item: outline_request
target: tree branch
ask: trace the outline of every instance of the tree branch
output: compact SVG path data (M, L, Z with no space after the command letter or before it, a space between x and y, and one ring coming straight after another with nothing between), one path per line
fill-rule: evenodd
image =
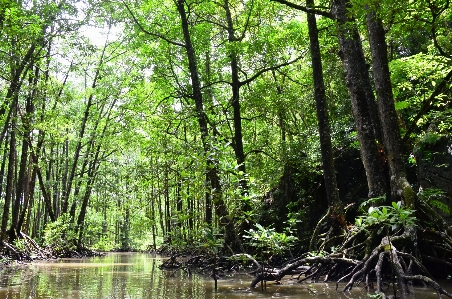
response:
M234 37L236 41L240 41L244 39L249 26L251 14L251 12L253 9L254 5L254 1L251 1L251 5L250 12L248 13L244 28L242 32L242 33L239 38L236 38Z
M286 62L278 65L262 69L256 73L251 77L243 81L240 81L240 87L249 83L256 79L258 77L265 72L273 70L276 70L284 66L290 65L293 63L294 63L304 57L304 54L291 61Z
M314 8L310 8L303 6L284 0L269 0L272 1L277 2L281 4L283 4L287 6L307 13L311 13L319 15L321 15L328 18L333 19L333 15L329 12L322 10Z
M170 44L185 48L187 46L184 44L179 42L173 41L167 38L163 35L146 30L136 17L129 6L126 2L127 1L122 1L125 6L127 10L131 16L134 22L139 28L141 31L151 36L156 37L165 41L169 43Z
M251 154L262 154L268 157L277 162L279 162L281 161L269 153L263 150L259 149L254 149L256 150L251 150L246 153L245 152L245 157L247 157Z

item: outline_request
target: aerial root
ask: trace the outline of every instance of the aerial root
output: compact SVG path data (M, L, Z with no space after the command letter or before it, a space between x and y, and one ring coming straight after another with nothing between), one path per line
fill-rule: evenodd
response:
M317 250L316 243L317 245L317 240L319 233L320 227L323 222L325 222L331 213L331 208L332 207L328 208L327 213L321 218L317 224L311 237L309 248L310 252L311 251Z
M262 280L272 280L273 276L277 278L277 280L281 280L285 276L289 274L294 274L294 270L295 271L302 266L311 265L310 271L305 271L305 275L310 276L307 278L313 277L317 282L321 274L326 275L332 267L336 264L347 266L351 265L355 266L361 263L360 261L345 258L341 258L334 255L326 256L325 257L321 256L307 257L297 260L292 263L286 265L280 269L276 272L269 273L263 272L258 273L251 283L250 287L253 288ZM305 277L303 280L307 279Z
M452 295L445 290L433 279L428 271L417 258L410 254L398 251L395 247L389 240L389 238L384 238L380 247L384 246L385 251L380 253L379 261L377 263L377 293L383 294L381 287L381 266L384 255L388 254L394 273L397 277L400 291L400 298L404 299L408 297L408 289L407 284L408 282L419 281L431 286L435 290L438 295L438 298L442 298L442 294L452 299ZM424 275L413 275L409 274L411 271L411 264L415 264ZM407 267L403 257L410 259L410 266Z
M13 244L4 240L0 242L0 257L8 257L21 262L30 261L37 259L48 259L55 258L52 253L48 248L44 249L39 246L36 242L23 232L18 232L16 236L17 243Z
M244 254L236 254L230 257L229 259L231 260L235 260L242 259L249 260L255 265L257 269L256 271L260 271L262 268L262 267L258 261L255 258L248 254L242 253Z
M363 267L358 271L356 271L357 267L349 274L353 274L351 278L345 287L344 286L343 292L347 291L352 289L352 287L355 282L357 278L361 277L365 273L369 271L369 266L372 261L377 257L381 250L378 246L372 253L370 257L363 263ZM340 281L339 279L338 284Z
M172 256L161 265L158 267L161 269L180 269L182 266L182 262L178 260L178 257L182 254L178 254Z
M434 280L428 277L421 275L404 275L403 279L406 281L421 281L427 284L432 286L435 290L438 296L438 298L442 298L442 295L446 295L447 297L452 298L452 294L451 294L445 290Z
M332 254L325 256L315 256L305 257L288 264L276 271L272 268L272 272L264 271L257 272L250 286L252 288L262 281L275 280L280 281L285 275L292 274L294 270L301 269L301 266L309 266L306 270L300 271L297 279L301 282L308 279L314 281L318 281L320 276L325 276L325 280L337 280L336 289L341 281L348 281L342 291L344 292L349 291L355 286L362 282L365 282L365 288L369 291L373 284L371 276L376 278L376 288L375 292L383 298L391 298L391 296L386 295L383 290L384 273L383 268L384 263L388 261L392 271L392 277L396 277L398 290L398 298L404 299L409 298L409 293L408 282L421 282L430 286L435 290L439 298L447 297L452 299L452 294L449 293L436 282L422 263L416 257L411 254L397 250L392 241L395 240L398 242L406 237L406 235L392 238L384 237L379 245L375 247L366 259L361 261L342 257L337 254ZM412 275L413 267L422 274ZM302 278L301 279L301 275L306 275Z

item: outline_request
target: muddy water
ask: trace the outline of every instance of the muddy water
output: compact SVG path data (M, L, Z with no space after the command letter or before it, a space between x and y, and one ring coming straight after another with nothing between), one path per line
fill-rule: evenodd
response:
M194 274L190 276L180 272L162 271L157 267L163 262L160 257L147 254L133 253L112 253L102 257L79 259L65 259L49 262L37 262L14 269L0 269L0 299L62 298L83 299L108 298L115 299L142 299L159 298L194 299L201 298L205 299L240 298L345 298L369 298L365 291L355 287L352 292L347 293L335 292L335 284L315 283L298 284L295 280L285 279L281 286L268 281L266 291L259 288L250 290L248 286L253 277L244 275L230 277L218 281L218 289L215 293L213 280ZM420 288L415 290L413 298L437 298L431 289L424 290Z

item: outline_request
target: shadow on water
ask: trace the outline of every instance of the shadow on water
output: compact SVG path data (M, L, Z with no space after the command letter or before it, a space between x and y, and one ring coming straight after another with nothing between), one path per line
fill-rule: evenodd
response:
M161 271L158 267L162 262L162 257L147 254L135 253L112 253L102 257L78 259L65 259L47 262L37 262L17 268L1 269L0 274L0 299L59 298L84 299L104 298L119 299L144 299L167 298L188 299L259 298L369 298L364 290L355 287L351 293L341 293L335 291L335 284L320 283L316 284L298 284L295 280L287 279L283 280L283 285L277 285L268 281L265 292L258 288L252 290L248 289L252 276L237 275L218 281L218 291L214 292L214 281L206 277L194 274L189 276L182 272ZM417 289L413 298L437 298L431 289Z

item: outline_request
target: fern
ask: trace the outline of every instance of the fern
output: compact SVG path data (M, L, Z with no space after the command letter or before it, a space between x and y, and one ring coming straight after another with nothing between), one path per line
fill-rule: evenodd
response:
M433 207L436 208L447 215L451 214L449 206L443 202L447 199L446 191L445 193L442 189L433 188L428 188L418 193L419 198L425 201Z

